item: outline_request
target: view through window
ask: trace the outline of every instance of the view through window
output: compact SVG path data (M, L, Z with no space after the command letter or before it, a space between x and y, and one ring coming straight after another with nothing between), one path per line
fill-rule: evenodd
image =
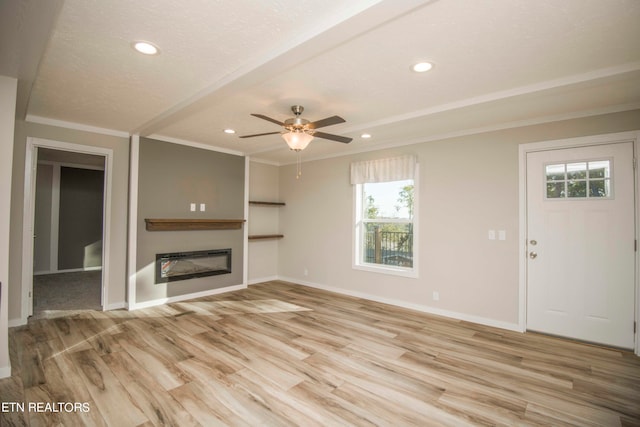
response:
M402 180L379 183L366 183L358 185L359 204L361 208L359 226L360 264L390 266L408 270L413 269L414 237L414 180Z

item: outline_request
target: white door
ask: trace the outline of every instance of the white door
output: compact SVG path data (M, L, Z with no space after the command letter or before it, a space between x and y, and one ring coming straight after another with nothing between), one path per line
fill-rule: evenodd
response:
M631 142L534 152L527 153L527 329L596 343L625 348L634 348L635 251L633 147Z

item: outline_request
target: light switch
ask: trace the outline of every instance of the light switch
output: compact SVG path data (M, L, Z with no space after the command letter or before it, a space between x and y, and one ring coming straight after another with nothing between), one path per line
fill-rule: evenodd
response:
M203 203L201 203L200 206L200 211L203 212L206 210L206 205Z
M498 235L498 239L502 241L506 240L506 230L499 230Z
M190 206L190 210L191 212L195 212L196 210L196 203L191 203Z
M491 240L496 240L496 234L495 230L489 230L488 233L488 239Z

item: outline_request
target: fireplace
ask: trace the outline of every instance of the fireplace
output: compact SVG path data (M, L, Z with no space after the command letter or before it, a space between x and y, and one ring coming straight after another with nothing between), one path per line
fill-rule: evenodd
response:
M157 254L155 265L155 283L164 283L202 277L231 273L231 248L227 249L217 249L198 251Z

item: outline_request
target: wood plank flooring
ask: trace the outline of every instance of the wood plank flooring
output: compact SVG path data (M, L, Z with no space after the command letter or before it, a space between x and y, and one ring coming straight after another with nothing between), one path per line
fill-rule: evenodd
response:
M394 426L465 425L640 426L640 358L628 352L598 347L531 333L522 334L434 316L275 280L231 293L136 311L83 312L53 319L34 319L27 325L9 330L13 377L0 380L0 425L131 426Z

